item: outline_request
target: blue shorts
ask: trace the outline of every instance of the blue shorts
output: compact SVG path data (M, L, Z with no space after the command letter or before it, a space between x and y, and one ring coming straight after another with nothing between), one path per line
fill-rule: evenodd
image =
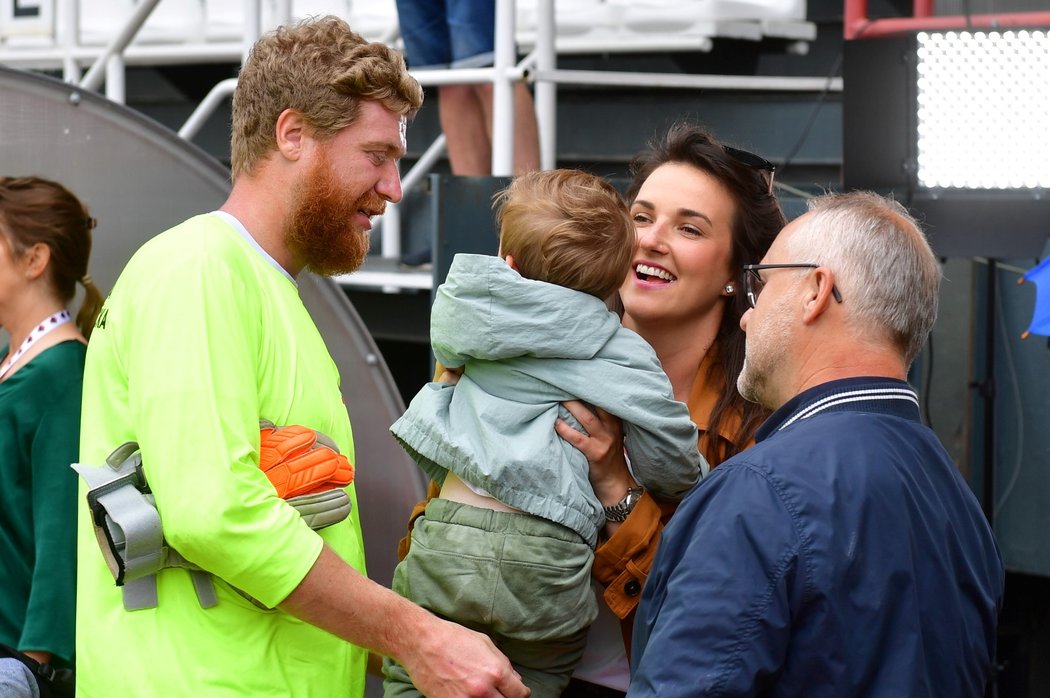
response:
M410 69L486 67L492 65L494 58L495 0L396 0L401 32L408 64Z

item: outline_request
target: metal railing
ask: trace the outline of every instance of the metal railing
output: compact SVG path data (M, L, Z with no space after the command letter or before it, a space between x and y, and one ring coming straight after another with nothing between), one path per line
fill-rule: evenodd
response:
M499 177L513 174L514 82L532 82L540 143L540 164L545 170L557 165L557 86L561 84L684 89L807 91L842 91L841 78L702 75L630 72L559 70L554 0L536 0L534 46L523 60L516 62L516 0L496 0L495 64L488 68L411 71L422 86L489 83L493 85L492 173ZM104 48L82 46L79 40L79 0L55 0L55 46L28 49L0 48L0 63L22 64L28 67L50 67L60 62L65 80L95 91L104 83L108 98L124 102L124 71L127 64L155 65L216 61L240 62L262 32L262 0L244 0L244 31L240 42L199 42L191 44L146 45L133 43L160 0L142 0ZM196 136L209 118L235 90L236 79L225 79L214 86L177 131L187 141ZM389 206L380 224L382 258L398 259L401 253L401 218L398 206ZM439 136L403 177L403 188L407 191L421 181L445 152L444 136ZM711 50L711 36L669 38L661 33L659 44L666 50ZM276 0L275 23L292 19L291 0ZM393 44L399 38L396 24L380 40ZM613 53L621 48L611 43L603 49ZM729 28L740 35L739 22ZM808 36L807 31L793 31L796 36ZM91 63L81 78L80 67ZM761 33L748 35L749 39L761 38Z
M846 40L893 36L916 31L1006 29L1015 27L1050 26L1050 11L1006 12L946 16L934 14L934 0L914 0L912 17L870 18L868 14L868 0L844 0L844 36Z

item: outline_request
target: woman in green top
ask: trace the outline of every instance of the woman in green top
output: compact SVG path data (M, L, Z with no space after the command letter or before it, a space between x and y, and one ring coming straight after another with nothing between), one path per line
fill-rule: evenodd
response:
M0 324L11 342L0 350L0 578L4 583L0 601L0 643L16 648L37 661L64 668L72 665L74 638L76 507L77 479L69 464L77 460L85 345L103 299L87 273L94 221L78 198L60 184L36 177L0 177ZM74 321L66 307L73 299L78 282L85 287L84 301Z

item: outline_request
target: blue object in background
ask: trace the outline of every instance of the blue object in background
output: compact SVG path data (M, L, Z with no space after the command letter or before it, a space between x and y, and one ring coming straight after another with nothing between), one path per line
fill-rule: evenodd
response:
M1021 337L1024 338L1031 334L1037 334L1050 336L1050 256L1042 262L1025 273L1021 282L1030 281L1036 285L1036 298L1031 322L1027 330Z

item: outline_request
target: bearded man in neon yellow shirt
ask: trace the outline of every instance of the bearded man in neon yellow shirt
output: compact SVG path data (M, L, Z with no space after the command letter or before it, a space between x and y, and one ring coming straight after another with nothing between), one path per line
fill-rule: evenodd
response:
M202 608L187 570L167 568L156 574L157 607L128 611L101 554L83 498L79 507L77 671L79 696L316 697L361 695L368 649L404 662L420 690L429 695L528 695L506 660L485 637L434 617L364 577L364 556L353 486L347 487L354 509L350 518L315 533L277 493L259 467L260 419L306 426L328 435L366 478L369 464L355 460L349 420L339 392L337 369L299 297L295 277L304 267L325 275L353 271L367 254L370 219L402 195L396 162L405 152L405 123L421 104L422 92L395 51L363 40L341 20L328 16L279 29L258 41L242 70L233 102L233 191L218 211L200 215L150 240L130 260L107 301L89 347L85 375L80 462L100 464L122 442L137 441L168 545L212 576L218 605Z

